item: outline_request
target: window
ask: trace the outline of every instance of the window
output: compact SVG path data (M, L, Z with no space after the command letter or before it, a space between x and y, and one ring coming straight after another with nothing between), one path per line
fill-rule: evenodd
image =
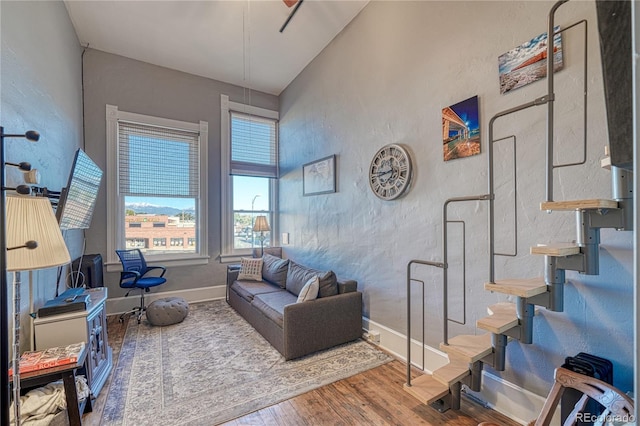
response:
M265 246L276 245L278 219L277 215L278 187L278 112L249 106L229 101L227 96L221 95L221 111L222 168L223 195L222 260L227 261L235 260L240 256L250 253L252 247L260 247L260 241L263 236ZM256 218L261 215L266 216L271 230L261 233L253 231Z
M179 265L202 264L208 261L206 230L207 220L206 203L207 185L207 147L208 131L206 122L194 123L183 122L119 111L115 106L106 105L109 178L107 184L108 196L113 202L109 203L108 238L108 265L120 265L114 253L117 248L135 246L142 249L149 262L160 261L168 265ZM185 237L193 239L196 243L186 246L182 242Z
M146 249L148 246L148 241L147 239L137 238L127 238L125 241L125 245L126 249L132 249L136 248L141 249Z

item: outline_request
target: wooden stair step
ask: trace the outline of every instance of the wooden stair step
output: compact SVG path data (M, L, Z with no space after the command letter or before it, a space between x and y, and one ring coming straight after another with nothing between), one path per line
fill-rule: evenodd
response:
M453 384L458 382L470 374L469 363L462 359L451 356L449 357L450 363L434 371L433 374L434 379L449 387Z
M498 280L494 283L485 283L485 290L522 297L532 297L547 291L547 287L544 278L538 277L539 278L523 279L510 279Z
M489 316L478 320L477 323L477 327L495 334L502 334L506 331L518 325L519 323L516 311L516 306L514 303L502 302L489 306L488 308Z
M556 243L552 244L540 244L531 248L530 251L531 254L542 255L546 255L550 256L559 257L573 255L580 253L580 248L577 244L573 243Z
M482 335L459 335L449 339L448 346L440 342L440 349L450 355L463 360L468 363L472 363L480 360L486 356L492 353L491 334L484 334Z
M445 396L449 393L449 386L442 383L437 380L430 375L426 374L411 380L411 386L408 386L405 382L404 387L405 391L407 392L423 403L429 405Z
M618 204L616 200L598 199L588 199L586 200L558 201L544 202L540 203L540 209L544 211L567 211L593 209L613 209L618 208Z

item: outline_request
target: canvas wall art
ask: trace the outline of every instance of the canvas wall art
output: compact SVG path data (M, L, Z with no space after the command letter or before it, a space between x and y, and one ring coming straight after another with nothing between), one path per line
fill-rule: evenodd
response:
M442 109L443 149L444 161L476 155L480 154L480 132L479 117L478 96L475 96L450 106Z
M547 34L546 32L529 41L499 56L499 69L500 93L503 94L546 77L547 67ZM561 34L555 34L553 47L554 55L554 71L556 72L563 68L563 62L562 41ZM559 31L559 27L555 27L555 32Z

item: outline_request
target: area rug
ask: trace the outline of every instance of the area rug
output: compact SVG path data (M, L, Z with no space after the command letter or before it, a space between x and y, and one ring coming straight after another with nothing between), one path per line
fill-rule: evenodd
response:
M295 360L287 361L223 300L190 305L190 312L183 323L165 327L153 327L144 320L139 325L134 318L130 319L109 389L101 424L105 426L116 425L214 425L245 415L322 386L389 362L392 358L363 341L359 340Z

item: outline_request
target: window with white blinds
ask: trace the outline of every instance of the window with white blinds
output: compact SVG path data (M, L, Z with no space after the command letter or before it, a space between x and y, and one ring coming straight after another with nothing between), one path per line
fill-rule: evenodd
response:
M122 121L118 121L118 170L119 190L121 195L147 196L195 197L199 196L199 157L198 153L199 133Z
M234 262L239 260L241 256L251 255L253 248L275 246L278 242L279 217L278 204L278 179L279 175L278 160L278 123L279 115L277 111L231 101L227 95L221 95L221 171L221 190L222 212L221 252L220 259L224 262ZM270 226L271 231L261 232L253 231L256 219L260 216L265 216Z
M235 175L278 178L278 154L277 131L277 120L230 111L231 126L230 131L231 146L230 165L230 174Z
M121 111L116 106L106 105L107 131L107 192L109 201L107 205L107 270L116 271L120 264L114 250L136 248L142 250L149 261L158 262L168 266L194 265L208 263L207 164L208 123L201 121L197 123L186 122Z

